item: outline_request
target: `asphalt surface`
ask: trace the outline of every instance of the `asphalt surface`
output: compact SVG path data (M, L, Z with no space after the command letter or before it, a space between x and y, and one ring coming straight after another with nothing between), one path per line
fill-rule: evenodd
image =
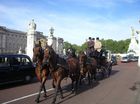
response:
M56 104L140 104L140 70L137 66L137 62L132 62L128 63L118 63L118 65L113 66L112 75L108 78L100 79L100 77L98 77L98 81L97 82L93 81L92 85L87 85L86 80L84 81L83 85L79 86L78 93L77 95L72 94L70 90L70 85L71 81L69 78L62 81L62 86L64 95L64 99L61 99L59 95L58 95L57 99ZM0 86L0 104L36 104L35 99L36 99L40 84L35 78L31 83L27 84L20 83L16 83L2 86ZM50 79L48 80L47 80L45 85L47 90L47 98L44 98L42 93L41 95L40 102L41 100L40 104L51 104L54 94L54 89L52 89L51 84L51 79Z

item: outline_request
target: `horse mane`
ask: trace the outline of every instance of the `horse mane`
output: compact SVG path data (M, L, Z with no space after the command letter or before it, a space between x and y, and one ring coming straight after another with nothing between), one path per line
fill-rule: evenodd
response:
M51 56L50 59L51 66L52 66L54 70L56 69L57 65L57 60L58 56L52 47L53 46L50 46L46 45L46 48L48 48Z
M88 58L86 54L85 55L84 51L81 51L79 54L79 58L80 60L81 56L83 56L85 60L84 59L85 63L84 61L85 64Z
M35 52L36 54L37 50L36 52L35 49L38 48L39 48L38 54L39 52L38 56L35 56L39 58L36 58L39 60L37 61L42 61L44 56L44 52L41 46L40 40L39 43L35 43L33 50L33 55L35 58L34 54L34 50Z

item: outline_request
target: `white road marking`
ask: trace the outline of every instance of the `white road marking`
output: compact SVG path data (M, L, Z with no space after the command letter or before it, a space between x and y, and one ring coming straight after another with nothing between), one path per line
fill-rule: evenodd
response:
M1 103L3 104L7 104L20 100L30 97L34 96L38 94L38 93L39 92L35 93L25 96L14 99L6 102ZM47 92L50 91L54 90L54 88L53 88L46 90ZM40 92L43 93L45 91Z

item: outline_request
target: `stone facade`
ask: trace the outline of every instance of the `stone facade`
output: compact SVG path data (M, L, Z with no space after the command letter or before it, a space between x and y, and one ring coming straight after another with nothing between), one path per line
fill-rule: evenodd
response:
M27 44L26 42L27 38L26 36L26 32L24 32L16 30L9 29L5 27L1 26L0 27L0 53L18 53L18 52L21 47L21 52L22 50L24 54L25 53L25 49Z

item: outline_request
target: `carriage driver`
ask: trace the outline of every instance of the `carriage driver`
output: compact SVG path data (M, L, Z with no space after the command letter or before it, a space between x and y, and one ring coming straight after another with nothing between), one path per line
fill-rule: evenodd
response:
M89 40L87 42L88 50L87 51L87 55L88 57L92 57L92 55L94 51L94 45L95 43L94 42L95 38L93 38L89 37Z

